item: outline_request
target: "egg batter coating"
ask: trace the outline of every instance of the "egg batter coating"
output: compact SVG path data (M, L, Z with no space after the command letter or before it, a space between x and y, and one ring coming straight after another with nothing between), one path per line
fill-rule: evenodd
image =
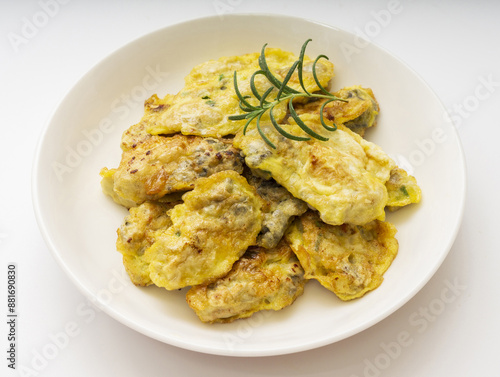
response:
M145 260L144 255L145 251L154 243L156 234L158 230L166 229L172 225L172 223L167 213L177 202L166 203L150 202L145 202L139 206L130 208L128 217L127 215L117 232L117 237L116 248L123 256L123 264L131 280L135 285L142 286L146 286L152 284L149 274L149 263Z
M151 138L153 136L146 131L147 124L143 122L138 123L130 127L122 134L122 138L120 146L123 151L129 151L137 147L137 145Z
M120 196L115 192L114 187L114 176L117 169L102 168L100 172L101 180L101 186L102 192L106 195L110 196L113 200L113 201L122 206L129 208L136 206L137 204L136 202L130 199L124 198Z
M307 203L294 197L284 188L272 179L266 179L256 176L246 169L244 175L250 184L256 188L258 193L268 204L263 213L262 229L257 238L257 245L269 249L277 246L287 228L295 217L303 214L307 209Z
M244 152L246 164L251 168L269 173L277 182L288 190L293 196L306 202L313 208L319 211L324 222L333 225L348 223L356 225L363 225L375 219L383 220L385 216L385 208L388 198L387 190L385 185L395 164L378 146L365 140L359 135L339 124L337 131L326 133L322 130L318 114L304 114L301 119L312 129L329 137L328 141L321 141L313 138L308 141L294 141L281 136L268 122L261 125L262 130L277 147L273 149L266 144L255 127L249 127L245 135L241 132L235 137L234 145ZM296 135L305 135L296 124L282 125L289 132Z
M394 211L404 206L414 203L420 202L421 198L421 190L417 183L416 179L401 168L396 168L391 171L390 179L386 182L386 186L389 197L387 206L389 210Z
M232 147L230 141L192 136L176 135L170 137L158 136L153 136L139 143L134 147L123 152L120 164L112 176L112 197L119 197L118 203L125 202L139 204L144 202L157 200L170 193L192 189L196 180L201 177L206 177L219 171L232 170L242 172L243 162L239 151ZM110 193L109 187L105 192ZM108 181L107 186L111 186Z
M142 120L138 123L128 128L123 134L120 146L123 151L127 151L137 147L136 146L152 137L152 136L147 130L149 118L160 116L170 107L172 103L173 95L168 94L163 98L161 99L155 94L144 102L144 114Z
M379 112L379 105L374 95L373 91L369 88L364 88L360 86L350 86L342 89L336 92L331 93L340 98L348 100L348 102L338 101L331 102L324 107L324 117L338 124L342 124L354 132L362 136L364 135L366 129L376 125L377 116ZM297 107L297 113L300 115L306 113L318 113L325 100L317 100Z
M171 290L193 285L209 283L227 274L236 260L240 258L249 246L254 244L261 229L262 219L262 207L266 204L243 177L234 171L226 171L213 174L207 178L201 178L196 181L194 190L183 195L184 203L176 206L169 213L173 226L156 234L154 244L146 251L145 255L150 264L149 268L151 280L158 286Z
M383 282L383 275L390 266L398 251L398 243L395 237L396 229L392 224L376 220L363 226L345 225L334 226L323 223L317 214L311 210L294 221L287 234L286 239L298 258L305 271L305 278L310 279L316 279L325 287L336 294L342 300L351 300L362 296L367 292L375 289Z
M143 119L148 125L147 131L153 134L168 134L180 132L187 135L193 135L217 137L236 134L245 124L245 120L233 121L227 118L231 115L243 114L234 88L233 79L234 71L237 71L238 84L241 94L245 96L252 94L249 82L253 73L260 69L258 63L259 53L251 53L238 56L223 57L217 60L211 60L195 67L185 79L185 87L173 98L171 106L163 113L152 113ZM293 53L274 48L267 48L265 54L267 62L270 69L277 78L283 80L292 64L298 59ZM323 86L327 86L333 75L333 64L322 58L317 65L317 78ZM304 84L309 91L314 91L319 89L314 80L311 70L312 62L307 56L304 60ZM271 86L267 79L258 74L255 78L255 85L258 91L262 94ZM274 115L279 121L287 115L287 105L286 101L275 107ZM296 72L288 84L295 89L301 89ZM251 104L258 104L254 99L250 99ZM270 119L267 114L262 119Z
M123 222L117 231L117 239L116 246L118 251L124 255L143 255L147 248L148 248L154 243L154 234L157 230L166 229L173 224L167 212L174 207L176 203L146 202L138 206L129 209L129 215L125 217Z
M191 288L187 293L186 299L189 305L196 313L202 322L215 323L228 323L237 319L250 317L254 313L261 310L280 310L290 305L303 293L305 283L304 272L296 257L286 242L282 241L275 248L269 249L257 247L251 247L233 266L230 272L225 276L209 284L199 285Z
M149 276L149 263L143 256L133 255L123 255L122 259L124 267L132 283L137 286L148 286L153 284Z

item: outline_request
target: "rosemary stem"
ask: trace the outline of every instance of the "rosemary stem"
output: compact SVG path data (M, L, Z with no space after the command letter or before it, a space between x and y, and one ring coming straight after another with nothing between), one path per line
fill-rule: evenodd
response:
M229 120L247 120L243 129L243 134L245 134L248 127L251 122L256 118L256 126L260 135L271 148L276 149L276 147L266 136L260 126L260 122L261 118L266 111L269 111L271 121L276 130L289 139L300 141L311 140L307 137L301 137L290 134L283 130L276 121L273 116L272 111L276 105L287 100L290 113L296 122L308 135L320 140L326 141L328 139L316 133L312 130L303 122L295 111L293 105L293 100L297 98L309 98L328 99L321 108L320 121L324 128L329 131L335 131L337 126L332 127L326 124L323 118L323 110L326 104L333 101L349 102L347 100L339 98L332 94L321 85L316 73L316 64L320 58L329 59L324 55L319 55L314 62L312 68L313 77L321 93L310 93L306 88L303 81L303 62L305 55L305 50L307 45L312 39L308 39L302 46L299 58L290 68L285 78L281 81L273 75L268 66L266 60L265 53L266 43L262 48L259 58L259 63L260 69L253 74L250 79L250 87L255 99L259 100L259 105L252 105L246 100L252 96L243 96L239 90L237 79L237 71L234 72L233 81L236 94L239 100L239 105L241 110L247 113L246 116L238 115L229 116ZM255 84L255 79L256 75L264 75L272 86L267 89L264 94L260 94ZM297 68L298 78L303 93L289 86L288 83ZM274 88L278 89L278 93L273 101L266 100Z

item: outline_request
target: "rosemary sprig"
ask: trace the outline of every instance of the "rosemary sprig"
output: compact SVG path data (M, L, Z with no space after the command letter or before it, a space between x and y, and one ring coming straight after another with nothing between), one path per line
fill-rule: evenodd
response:
M303 64L306 48L311 39L307 39L302 46L298 60L293 63L283 81L281 81L273 75L268 66L265 55L266 43L262 48L261 53L258 60L260 69L253 73L250 79L250 88L254 98L260 103L257 105L252 105L248 100L251 96L243 96L238 87L237 72L235 71L233 77L233 82L236 94L239 100L239 107L246 114L234 115L229 116L228 119L233 120L247 120L242 131L245 134L248 127L255 118L256 126L259 133L263 139L271 148L276 149L276 146L270 141L261 128L260 123L261 118L268 110L271 122L274 127L281 135L292 140L301 141L306 141L312 139L309 137L302 137L291 134L284 130L277 122L273 114L273 109L280 103L288 100L288 107L290 115L304 132L310 136L319 140L325 141L329 139L321 135L311 129L301 120L294 107L293 103L294 99L301 97L327 99L320 108L320 120L323 127L329 131L334 131L338 128L334 123L333 127L326 124L323 117L323 111L325 106L332 101L340 101L347 102L347 100L336 97L323 87L319 81L316 71L316 65L320 58L329 59L324 55L319 55L313 63L312 68L313 77L321 93L311 93L307 90L303 81ZM257 75L263 75L272 85L261 95L255 85L255 79ZM299 91L287 85L296 69L297 70L298 78L302 91ZM277 89L277 93L273 100L268 101L268 98L273 91L273 89Z

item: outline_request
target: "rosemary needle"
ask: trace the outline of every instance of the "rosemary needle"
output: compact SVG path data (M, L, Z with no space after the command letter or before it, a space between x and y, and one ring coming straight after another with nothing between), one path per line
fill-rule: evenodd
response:
M265 55L265 51L267 44L263 46L258 60L260 69L253 73L250 79L250 88L254 98L258 101L259 105L252 105L248 100L251 96L243 96L238 88L237 72L235 71L233 77L233 83L236 94L239 100L239 107L246 114L232 115L227 118L230 120L247 120L243 129L244 135L251 122L255 119L258 132L263 139L271 148L276 149L276 147L265 134L260 126L260 122L262 115L268 111L271 122L275 129L282 135L287 138L298 141L306 141L311 139L310 137L325 141L329 139L320 135L311 129L301 120L294 107L293 100L300 97L328 99L321 105L320 116L320 120L323 127L329 131L334 131L338 128L334 123L333 127L326 124L323 117L324 106L333 101L340 101L347 102L347 100L339 98L329 92L321 84L317 76L316 65L320 58L329 59L324 55L319 55L314 61L312 67L313 78L321 93L311 93L307 90L303 81L303 65L307 44L312 40L308 38L302 46L298 60L293 63L282 82L273 75L267 64ZM303 137L294 135L287 132L278 124L273 115L273 110L275 106L285 101L288 101L288 108L291 116L297 124L309 137ZM258 74L265 77L271 85L263 94L260 94L255 84L255 78ZM296 70L302 91L300 91L288 86L288 82ZM277 92L273 100L267 100L275 88Z

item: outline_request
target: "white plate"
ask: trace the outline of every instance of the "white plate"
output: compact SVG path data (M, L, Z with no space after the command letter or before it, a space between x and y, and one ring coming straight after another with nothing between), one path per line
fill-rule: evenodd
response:
M256 356L285 354L314 348L341 340L372 326L402 306L422 288L441 264L452 245L460 223L464 205L465 179L463 154L454 128L446 121L445 110L436 96L416 74L398 59L373 44L362 46L354 35L312 21L273 15L232 15L199 19L164 28L133 41L109 56L84 76L64 98L46 126L37 150L33 176L33 195L36 214L43 235L54 256L79 289L93 302L119 321L148 336L176 346L207 353L236 356ZM325 53L335 65L336 73L332 89L358 84L372 88L381 106L379 126L367 134L368 138L379 144L403 166L415 174L423 191L422 204L389 215L388 219L397 225L400 251L381 286L361 299L343 303L321 286L312 282L306 286L305 293L290 307L279 312L264 312L249 319L222 325L203 325L185 302L184 291L169 292L155 287L141 288L133 286L124 273L120 255L115 250L116 230L126 213L101 193L99 171L103 166L116 167L120 158L120 136L125 129L139 120L143 112L143 101L155 92L161 96L181 90L184 76L198 63L222 56L258 51L264 43L299 53L301 44L308 38L313 38L306 51L310 57Z

